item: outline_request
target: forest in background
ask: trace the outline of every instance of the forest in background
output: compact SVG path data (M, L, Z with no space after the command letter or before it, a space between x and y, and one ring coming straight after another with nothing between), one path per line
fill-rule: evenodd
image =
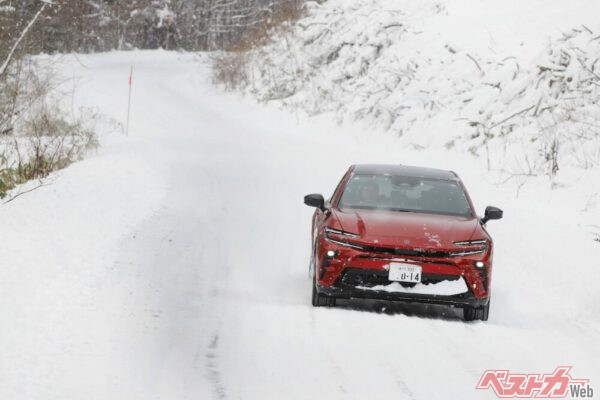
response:
M45 10L29 33L22 47L30 53L41 53L94 52L114 50L166 48L196 51L213 50L226 48L262 29L285 14L294 13L301 7L303 0L133 0L129 1L101 0L0 0L0 60L7 53L11 43L15 42L36 13L46 4Z

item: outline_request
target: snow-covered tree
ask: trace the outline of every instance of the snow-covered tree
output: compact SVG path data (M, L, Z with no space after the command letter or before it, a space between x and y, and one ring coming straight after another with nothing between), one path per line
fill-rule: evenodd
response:
M24 44L29 52L88 52L135 48L158 48L196 50L217 49L232 45L251 36L282 10L297 9L303 0L132 0L128 1L108 0L52 0L54 5L46 10L30 34L30 39ZM16 35L39 9L42 0L0 0L0 30L1 56L6 50L4 44L14 42Z

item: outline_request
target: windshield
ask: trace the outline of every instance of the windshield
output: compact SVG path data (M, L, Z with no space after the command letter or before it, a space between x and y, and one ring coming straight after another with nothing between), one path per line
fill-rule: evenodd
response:
M432 213L465 216L472 216L471 210L465 194L458 182L423 178L386 175L372 175L358 174L351 177L345 188L338 205L339 208L367 209L379 209L397 211Z

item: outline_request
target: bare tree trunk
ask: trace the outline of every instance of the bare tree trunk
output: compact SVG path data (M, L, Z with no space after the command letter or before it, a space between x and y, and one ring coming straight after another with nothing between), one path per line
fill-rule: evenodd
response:
M42 6L22 32L8 54L7 58L4 62L0 67L0 76L3 75L7 68L10 63L13 56L18 47L29 31L43 12L48 5L51 4L44 1Z

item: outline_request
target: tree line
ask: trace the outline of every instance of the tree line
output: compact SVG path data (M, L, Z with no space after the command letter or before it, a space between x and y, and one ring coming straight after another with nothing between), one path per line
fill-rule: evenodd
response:
M0 59L4 59L21 34L41 8L46 7L20 47L28 53L91 52L114 50L166 48L196 51L223 49L245 39L282 14L297 11L305 0L89 0L0 0Z

